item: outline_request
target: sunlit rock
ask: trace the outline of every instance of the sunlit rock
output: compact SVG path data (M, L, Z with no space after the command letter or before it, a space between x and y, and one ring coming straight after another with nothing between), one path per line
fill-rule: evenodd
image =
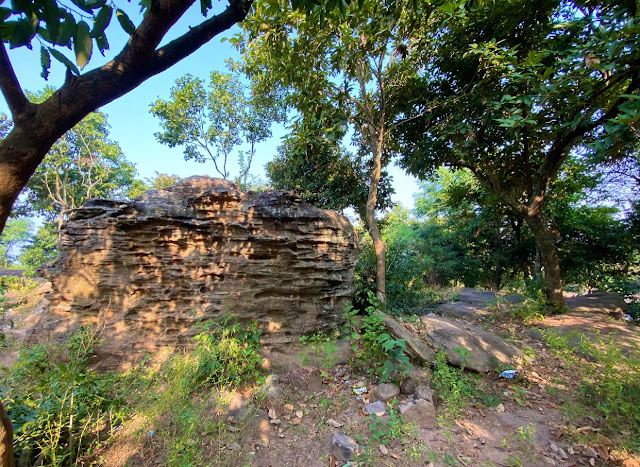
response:
M235 314L241 321L258 323L263 332L264 343L272 348L297 341L302 334L318 329L331 330L341 321L345 305L353 296L357 237L351 224L344 216L308 205L288 192L245 193L231 182L205 177L191 177L168 189L155 191L129 202L92 200L74 213L62 232L59 258L45 273L52 284L49 310L38 332L61 337L81 325L90 324L98 327L102 333L98 354L107 367L133 359L142 351L152 351L159 346L184 346L197 331L199 321Z

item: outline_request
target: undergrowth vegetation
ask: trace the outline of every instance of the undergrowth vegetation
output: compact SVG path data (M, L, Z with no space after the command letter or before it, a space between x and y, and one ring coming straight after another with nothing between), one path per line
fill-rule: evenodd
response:
M221 457L221 443L227 443L234 432L230 431L227 419L216 414L229 403L235 389L246 386L257 387L263 382L260 353L260 332L256 326L242 326L231 317L218 322L209 321L202 325L202 332L195 337L193 348L177 353L162 365L152 365L146 361L129 373L96 373L89 365L95 345L99 342L99 332L83 327L62 347L39 345L23 351L0 389L10 417L14 420L16 456L21 465L42 465L59 466L76 465L84 460L102 463L98 451L110 437L134 416L143 419L137 436L162 450L165 455L164 464L172 466L197 465L210 465L211 459L220 457L215 465L234 465L234 456Z
M640 360L637 349L623 351L614 338L595 344L586 339L584 335L578 332L566 335L548 331L542 336L558 357L565 360L575 367L580 380L576 382L578 397L571 397L565 404L565 411L574 428L573 435L577 440L591 439L599 433L608 437L617 445L625 449L636 451L640 450L640 407L637 403L640 392ZM599 425L588 430L576 430L578 424L590 426L595 423Z
M40 345L24 350L0 389L11 417L14 421L16 456L21 465L75 465L81 457L92 453L122 420L125 401L114 374L99 375L89 367L89 360L99 336L97 332L88 328L81 328L65 346L59 348Z

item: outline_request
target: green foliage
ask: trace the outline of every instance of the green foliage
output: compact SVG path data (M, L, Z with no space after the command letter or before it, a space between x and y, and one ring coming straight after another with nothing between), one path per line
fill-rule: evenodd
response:
M293 191L300 195L305 201L320 207L340 211L351 206L363 217L368 195L368 187L367 180L370 169L366 161L351 154L339 143L345 132L326 136L328 123L321 119L321 115L309 125L303 122L297 124L278 150L278 155L266 165L267 174L274 188ZM388 174L384 170L380 184L376 208L385 209L391 204L390 197L393 192Z
M422 76L407 83L403 94L414 98L398 100L397 104L409 114L419 109L426 109L423 115L398 128L396 138L401 143L401 164L415 175L426 177L442 165L469 169L483 186L528 224L536 240L545 265L548 292L560 301L561 276L557 273L556 237L552 211L547 206L551 197L562 198L563 177L571 181L577 174L568 168L571 158L587 159L590 163L632 157L639 141L631 123L640 111L637 66L639 62L635 6L626 3L592 2L585 9L581 3L569 0L534 2L481 2L448 11L439 9L440 26L426 31L412 45L421 51Z
M52 222L46 222L38 230L36 234L22 250L19 259L20 265L24 268L25 274L32 276L36 274L36 269L46 263L54 260L57 256L58 229L56 224Z
M45 465L75 465L78 459L91 452L100 442L100 437L111 432L119 420L124 402L122 394L117 391L116 378L112 375L99 375L87 366L98 337L96 331L82 327L68 342L59 355L52 354L52 349L42 346L23 350L17 363L11 370L0 388L15 429L16 457L25 460L30 465L38 459Z
M527 285L524 302L516 304L510 308L509 313L511 319L524 322L525 323L529 323L543 319L545 315L549 313L549 303L544 293L544 291L541 285L531 280Z
M3 42L7 42L11 48L25 47L32 49L34 40L40 44L40 59L42 67L41 76L47 80L51 63L51 56L63 64L71 72L77 75L89 62L93 54L94 44L102 55L109 49L107 30L114 15L114 2L74 0L70 3L42 0L16 1L9 7L1 7L0 12L0 27ZM119 25L130 36L136 31L136 27L127 14L121 8L115 8L115 16ZM200 3L203 16L212 8L212 1L202 0ZM61 52L66 48L74 50L75 63ZM142 12L151 4L148 0L143 0L139 2Z
M534 462L538 460L536 452L536 446L534 438L536 430L535 425L532 424L518 427L515 433L502 440L502 446L511 452L505 460L506 465L513 467L522 467L530 462ZM517 450L517 456L515 452L511 450Z
M194 337L197 345L192 353L192 357L196 363L192 368L193 374L185 381L192 389L201 385L212 385L216 387L229 387L234 388L242 384L255 381L260 375L263 361L259 353L261 332L255 323L249 328L242 326L232 315L218 322L210 321L203 324L203 332Z
M374 414L372 414L369 424L370 436L366 439L360 435L355 436L357 440L362 443L366 443L367 447L364 452L360 453L357 460L365 465L373 465L372 455L377 450L380 445L387 445L392 441L396 439L415 439L418 434L418 428L413 424L408 424L404 422L398 410L396 401L388 402L388 418L383 419Z
M350 328L349 330L352 341L352 367L366 372L370 375L377 374L381 382L387 381L393 377L402 378L414 368L405 353L406 343L405 339L396 339L385 330L380 312L380 304L371 292L369 298L370 304L364 311L364 316L359 326L356 321L357 310L349 306L346 311L347 322Z
M230 403L236 388L251 387L255 390L264 381L260 367L262 360L259 354L260 346L260 333L255 325L247 326L240 323L232 315L219 321L207 321L202 326L202 332L194 338L195 347L175 354L165 363L160 366L152 365L142 362L138 368L124 378L129 401L145 422L137 435L152 438L155 445L162 447L166 466L203 466L214 465L227 466L244 465L240 453L234 453L224 448L234 442L252 418L249 414L245 419L238 418L231 427L227 417L219 416ZM247 401L247 409L251 414L255 408Z
M19 213L43 215L47 221L57 220L59 229L72 210L81 206L89 198L104 198L119 199L127 197L129 189L134 182L136 174L135 166L127 160L118 144L109 138L109 127L106 114L100 112L92 112L59 139L51 148L29 181L25 193L25 198L16 208ZM54 94L54 88L48 87L39 93L29 96L35 102L42 102Z
M333 368L339 357L337 354L338 349L335 338L338 336L327 336L325 332L320 331L308 336L301 336L299 340L302 345L306 347L305 351L300 354L303 366L308 366L311 362L310 354L308 348L311 348L315 361L322 370L323 376L327 376L329 371Z
M151 106L150 112L159 119L163 131L155 134L158 141L171 147L184 146L184 160L193 160L202 163L208 160L212 161L217 172L226 180L230 175L230 170L227 165L236 147L244 142L250 145L250 151L240 154L242 164L237 179L241 183L246 181L255 152L255 145L265 140L271 136L270 126L273 121L281 121L284 117L278 107L270 104L267 98L256 98L253 93L248 93L246 87L235 73L221 73L213 71L210 76L207 89L203 80L188 74L178 79L171 89L169 100L158 99Z
M9 219L4 229L0 235L0 261L4 269L8 268L10 264L14 262L17 256L17 249L28 239L32 226L31 221L26 218L14 218Z
M4 327L8 324L5 319L6 305L5 289L0 283L0 346L4 346L6 343L6 337L4 333ZM13 326L13 321L8 323L11 326Z
M389 311L394 312L424 305L425 297L433 294L427 277L432 271L432 264L424 253L430 242L426 242L419 222L411 217L408 212L400 207L396 207L385 216L381 223L382 238L386 243L386 260L387 304ZM376 269L375 254L370 236L366 235L360 239L360 248L356 270L357 291L356 302L360 304L366 304L368 300L368 293L374 290ZM439 297L432 296L432 301L436 301Z
M589 344L584 340L580 349L592 356L592 361L583 363L586 370L585 376L578 387L581 397L580 402L586 406L590 415L600 417L605 423L607 436L617 437L621 433L628 432L632 433L626 447L636 450L640 449L640 408L637 403L640 392L640 359L636 352L632 355L624 354L614 338L607 342L602 342L598 345Z
M431 382L433 387L444 402L444 406L443 415L438 418L442 424L456 419L463 415L469 401L476 396L476 390L475 381L466 376L461 368L456 368L448 364L446 354L442 351L438 351L433 364L433 372Z

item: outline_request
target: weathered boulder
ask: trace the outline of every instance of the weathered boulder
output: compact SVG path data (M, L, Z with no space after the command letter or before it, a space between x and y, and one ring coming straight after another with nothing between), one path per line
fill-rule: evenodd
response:
M244 193L232 182L206 177L191 177L170 188L151 192L133 201L92 200L74 212L62 233L59 258L44 272L52 284L49 311L39 330L60 336L81 325L92 324L102 327L102 343L97 352L104 357L113 356L107 367L131 359L138 351L151 351L159 346L183 346L197 331L198 321L234 314L242 321L257 322L263 331L263 343L271 348L297 341L302 334L319 329L330 330L341 320L344 308L353 295L357 237L351 224L344 216L308 205L288 192Z
M479 372L487 372L498 369L501 365L518 363L522 357L521 353L514 345L497 335L466 323L457 322L442 317L424 316L420 318L422 331L421 338L431 347L445 352L450 363ZM468 353L461 352L461 348L468 349Z
M608 315L616 319L622 319L624 313L628 313L629 308L622 295L612 292L594 291L587 295L580 295L565 299L565 305L574 312L593 313Z
M430 363L435 359L435 352L419 338L414 335L402 324L392 317L382 312L378 311L378 313L382 320L382 323L390 334L397 339L404 339L406 343L405 353L415 361Z
M442 350L446 353L447 360L452 364L479 372L489 372L507 364L517 364L522 358L522 354L515 346L499 336L466 322L453 320L433 315L421 316L419 326L408 325L411 329L407 328L405 324L381 312L378 312L387 331L397 339L404 339L406 343L406 352L409 357L418 362L429 364L435 359L435 352ZM462 351L463 347L470 352Z

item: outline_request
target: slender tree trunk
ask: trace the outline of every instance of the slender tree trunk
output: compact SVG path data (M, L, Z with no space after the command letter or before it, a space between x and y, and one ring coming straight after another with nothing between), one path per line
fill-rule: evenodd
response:
M503 270L502 267L502 244L501 233L499 227L496 230L496 258L494 280L494 290L498 292L501 288Z
M544 275L547 297L557 306L561 307L565 304L562 290L562 280L559 262L558 252L553 232L550 229L546 220L541 214L526 217L525 221L529 227L536 241L540 254L544 268Z
M377 139L372 145L373 165L371 173L369 190L366 208L366 219L370 234L372 238L376 259L376 296L381 303L386 303L386 280L385 276L386 266L386 245L382 238L375 219L375 210L377 202L378 188L381 176L382 165L381 159L384 137L384 130L380 128L377 133Z
M14 467L15 463L13 449L13 430L12 425L1 401L0 402L0 467Z
M533 276L534 280L539 283L542 281L542 258L539 247L536 244L535 253L534 273Z

